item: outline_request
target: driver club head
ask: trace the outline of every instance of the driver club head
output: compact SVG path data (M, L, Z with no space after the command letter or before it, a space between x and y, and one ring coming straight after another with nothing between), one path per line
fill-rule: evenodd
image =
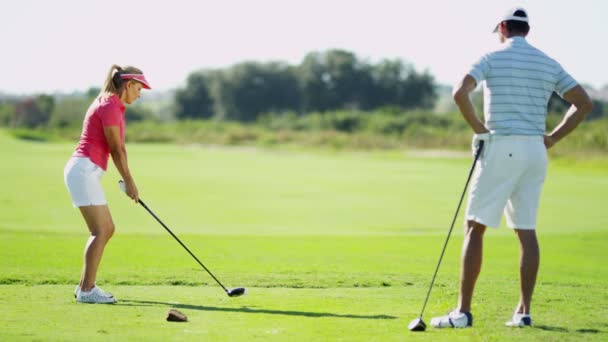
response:
M241 296L246 294L247 292L246 288L234 288L228 291L227 292L228 296L231 297L236 297Z
M411 331L425 331L426 329L426 325L423 321L421 317L420 317L413 320L409 323L408 328Z

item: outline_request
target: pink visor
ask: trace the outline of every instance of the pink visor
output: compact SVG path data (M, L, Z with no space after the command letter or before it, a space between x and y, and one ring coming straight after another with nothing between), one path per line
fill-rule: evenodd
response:
M148 82L143 74L123 74L119 76L122 78L120 79L132 79L137 81L141 83L145 89L151 89L151 88Z

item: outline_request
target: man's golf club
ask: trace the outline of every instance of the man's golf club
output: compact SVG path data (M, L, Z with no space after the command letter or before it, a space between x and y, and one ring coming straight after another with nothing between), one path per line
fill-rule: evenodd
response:
M440 265L449 240L455 222L457 217L465 194L476 164L481 153L483 149L484 144L484 140L480 140L476 151L474 160L468 175L464 189L462 193L454 216L442 250L433 276L419 317L413 320L409 323L408 328L411 331L425 331L426 325L422 319L437 273Z
M228 290L212 273L188 248L157 216L153 213L141 199L137 202L146 209L173 237L203 268L222 288L226 293L230 297L237 297L246 294L246 288L239 287ZM126 189L124 181L120 179L119 184L121 190L126 193Z

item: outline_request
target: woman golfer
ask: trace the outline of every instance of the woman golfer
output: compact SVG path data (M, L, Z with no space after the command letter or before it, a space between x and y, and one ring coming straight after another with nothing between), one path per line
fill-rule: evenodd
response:
M101 179L107 168L108 160L110 155L125 184L127 196L138 202L138 190L128 167L125 143L125 104L131 104L140 97L141 88L151 89L141 70L131 66L122 67L112 65L99 95L88 108L84 119L82 132L78 146L66 165L64 171L64 179L74 206L78 207L90 231L90 236L84 248L84 263L79 285L75 289L76 301L86 303L114 303L118 300L95 285L97 271L106 245L113 234L115 229L101 184Z

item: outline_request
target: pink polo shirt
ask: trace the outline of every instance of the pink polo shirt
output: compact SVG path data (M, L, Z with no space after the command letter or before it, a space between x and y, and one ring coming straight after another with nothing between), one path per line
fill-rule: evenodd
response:
M104 127L113 126L118 126L120 130L120 135L121 141L124 145L125 139L125 107L120 100L118 96L113 95L109 97L102 96L95 99L88 109L83 124L83 128L79 143L73 155L75 157L88 157L92 162L100 167L104 170L107 170L107 164L110 153L110 149L104 133Z

